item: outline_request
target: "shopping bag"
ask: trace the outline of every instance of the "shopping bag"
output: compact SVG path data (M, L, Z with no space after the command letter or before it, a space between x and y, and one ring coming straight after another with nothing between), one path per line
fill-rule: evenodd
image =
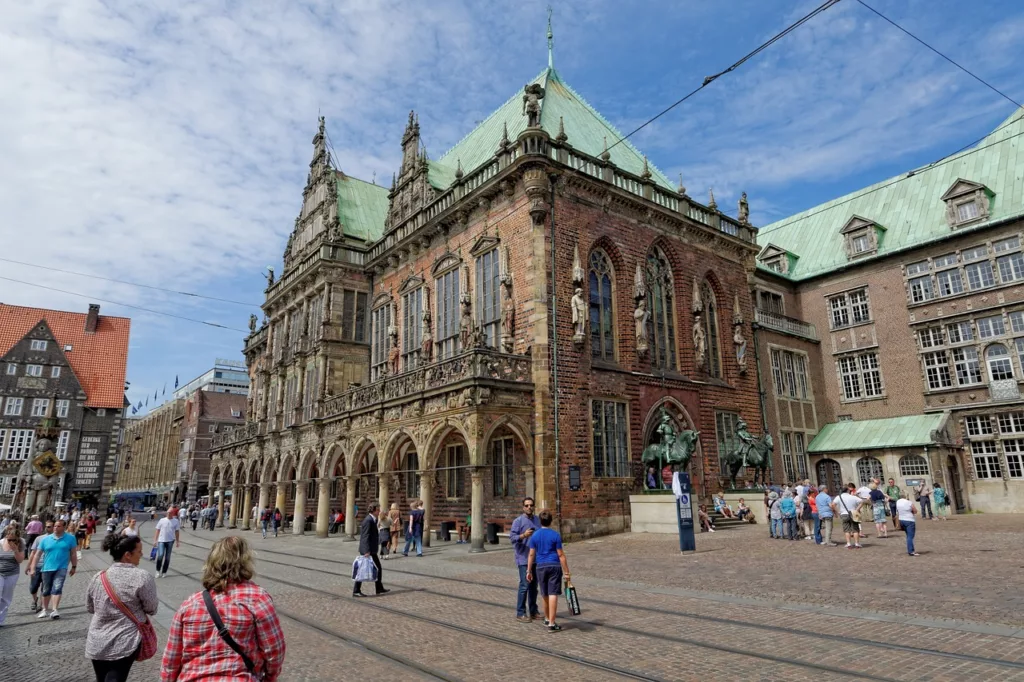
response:
M354 560L352 570L352 579L357 582L375 582L377 579L377 568L371 557L359 556Z
M151 552L149 558L150 561L155 561L157 556L158 549L155 545L151 550Z
M581 611L578 599L577 591L570 581L566 579L564 589L565 597L571 612L574 615L580 615Z

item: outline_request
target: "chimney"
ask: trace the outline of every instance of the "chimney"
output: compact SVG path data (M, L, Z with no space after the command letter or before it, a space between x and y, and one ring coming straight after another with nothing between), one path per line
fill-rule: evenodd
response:
M94 334L96 330L100 308L99 304L90 304L85 325L85 333Z

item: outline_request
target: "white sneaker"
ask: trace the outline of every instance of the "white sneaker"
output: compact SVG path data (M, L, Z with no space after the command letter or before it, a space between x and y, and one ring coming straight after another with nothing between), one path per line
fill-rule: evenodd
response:
M47 612L45 608L40 610L37 616L40 619L48 617L49 614Z
M167 572L166 571L161 574L161 577L165 577L167 576Z
M49 615L50 619L56 620L60 618L59 610L55 609Z
M159 572L157 572L155 576L156 579L158 579L162 577L162 574Z
M712 533L716 532L715 529L709 529L709 532Z

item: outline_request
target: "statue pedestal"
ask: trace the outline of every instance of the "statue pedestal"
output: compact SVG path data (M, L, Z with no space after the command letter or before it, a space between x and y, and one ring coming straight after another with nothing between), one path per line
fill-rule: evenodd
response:
M676 515L676 500L672 493L664 494L630 495L631 523L631 532L638 533L656 533L678 535L679 531ZM694 520L698 510L696 503L691 496L691 506Z
M753 516L758 524L768 525L767 511L764 505L764 489L751 488L751 489L728 490L724 492L725 499L734 512L738 509L740 497L744 499L747 506L751 509Z

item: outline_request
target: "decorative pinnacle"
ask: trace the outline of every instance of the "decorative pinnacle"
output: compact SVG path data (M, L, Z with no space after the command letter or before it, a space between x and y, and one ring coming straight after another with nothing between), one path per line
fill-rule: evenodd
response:
M608 149L607 141L607 137L605 135L604 140L604 149L600 156L601 159L606 162L610 160L610 153Z
M503 125L503 131L502 138L499 145L499 148L503 149L510 144L507 127L507 121Z
M717 203L716 203L712 188L709 188L709 201L708 208L713 210L717 210Z
M567 136L564 129L564 122L563 117L559 116L559 128L556 140L563 142L567 141Z
M644 155L643 160L644 161L641 176L643 179L648 180L652 177L652 173L651 173L646 155Z
M548 68L553 70L553 45L554 47L553 34L551 20L553 10L549 4L548 11L547 38L548 52Z
M456 179L460 179L464 176L464 172L461 163L461 159L457 159L457 168L455 174Z
M678 185L677 190L680 195L686 195L686 189L683 183L682 179L682 175L683 174L679 173L679 181Z

